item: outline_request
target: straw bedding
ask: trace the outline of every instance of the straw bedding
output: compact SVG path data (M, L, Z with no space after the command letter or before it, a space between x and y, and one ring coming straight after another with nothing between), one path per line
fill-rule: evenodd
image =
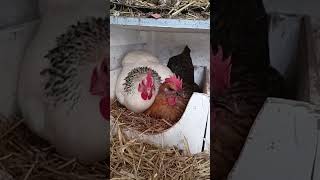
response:
M58 180L67 179L71 180L80 179L105 179L106 175L106 163L102 162L84 165L74 159L63 157L56 153L54 148L48 144L48 142L44 141L35 135L26 127L21 119L15 117L15 121L8 122L0 120L0 180L2 172L5 172L17 180Z
M210 167L209 154L205 152L194 155L190 154L186 144L186 151L181 151L174 147L161 147L154 145L135 139L130 139L122 133L122 129L127 125L119 122L120 117L117 117L115 124L117 130L115 135L112 138L112 143L110 161L111 175L112 179L173 179L171 180L180 179L192 180L195 179L210 179Z
M106 179L106 173L109 166L112 179L210 179L210 167L209 154L205 152L194 155L190 154L186 144L186 151L179 150L175 147L161 147L154 145L135 139L129 139L123 134L121 129L126 128L131 124L133 127L133 121L128 124L124 123L119 123L119 115L117 123L117 134L111 138L110 159L110 166L104 161L92 164L81 164L78 160L60 156L49 143L41 139L31 132L24 124L22 118L16 118L12 121L0 121L0 179L6 179L29 180L60 180L67 179L71 180L80 179ZM149 132L160 132L171 126L169 125L163 126L167 123L161 123L152 127ZM137 130L143 130L147 127L143 125L137 126ZM115 108L124 109L118 103L117 106L111 106ZM145 125L150 125L151 122L146 121ZM133 114L127 113L127 118ZM115 113L113 108L111 113Z
M114 117L118 117L118 121L121 123L125 124L126 127L132 129L139 131L137 132L142 132L146 134L157 134L162 132L168 129L178 122L171 122L164 119L155 119L148 116L142 113L136 113L132 112L124 107L118 102L116 101L112 103L111 108L111 115Z
M210 0L110 0L110 15L115 16L143 17L148 17L152 16L158 18L163 18L186 19L208 19L210 16Z

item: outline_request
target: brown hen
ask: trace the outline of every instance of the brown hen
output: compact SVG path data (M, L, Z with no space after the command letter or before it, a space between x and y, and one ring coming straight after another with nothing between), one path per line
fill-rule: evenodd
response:
M188 85L183 87L183 83L181 79L175 75L174 75L169 78L165 79L165 82L160 85L159 91L152 106L144 112L148 115L154 118L167 120L170 124L174 124L180 119L184 112L186 108L188 102L193 92Z

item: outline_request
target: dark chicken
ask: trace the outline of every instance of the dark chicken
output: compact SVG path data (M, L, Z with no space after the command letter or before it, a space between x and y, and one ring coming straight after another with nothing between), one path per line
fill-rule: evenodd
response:
M168 62L167 67L169 67L170 70L181 78L183 79L184 87L185 88L192 92L200 92L200 90L199 86L195 83L194 78L194 67L190 54L190 50L188 46L186 46L181 54L171 57ZM191 93L190 97L192 95Z
M213 155L213 161L212 178L218 180L225 180L232 169L239 156L248 135L250 129L257 115L265 100L269 96L278 97L282 97L283 93L283 78L275 69L270 66L268 43L268 17L266 13L261 0L237 1L225 0L223 1L215 1L214 7L216 7L211 37L212 52L211 57L211 68L212 84L211 95L213 96L211 106L211 113L213 118L212 139L211 147Z

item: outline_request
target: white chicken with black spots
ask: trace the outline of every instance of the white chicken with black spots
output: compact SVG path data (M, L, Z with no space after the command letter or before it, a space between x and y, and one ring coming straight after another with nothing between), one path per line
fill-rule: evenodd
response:
M109 107L109 93L107 86L109 79L107 75L108 68L107 63L109 59L109 18L81 18L74 16L67 21L63 25L56 21L56 26L48 25L44 18L40 25L39 30L26 52L25 59L21 66L21 70L18 93L19 105L25 121L31 130L54 145L59 152L66 156L76 157L78 159L91 162L105 159L107 154ZM65 25L69 23L69 27Z

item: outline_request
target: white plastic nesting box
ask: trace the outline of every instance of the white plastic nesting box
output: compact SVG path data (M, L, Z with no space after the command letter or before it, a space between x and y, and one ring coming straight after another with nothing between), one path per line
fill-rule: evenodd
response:
M191 56L195 69L194 77L196 82L200 87L205 88L206 74L210 64L210 53L209 49L210 41L210 20L197 20L195 21L189 20L160 19L142 18L111 17L110 22L111 26L110 39L110 55L111 59L110 66L110 74L111 78L110 83L110 94L112 101L115 97L115 86L117 77L121 70L121 62L124 55L133 50L146 50L150 52L160 60L160 62L166 65L170 57L180 54L187 44L191 50ZM188 144L191 153L196 153L200 152L204 149L208 149L210 143L209 128L210 100L209 94L201 93L194 93L190 100L184 113L179 122L164 132L156 135L140 135L141 133L131 130L126 130L127 135L134 137L138 136L143 139L161 145L176 146L182 149L185 149L185 139ZM113 125L113 120L111 120L111 128Z

